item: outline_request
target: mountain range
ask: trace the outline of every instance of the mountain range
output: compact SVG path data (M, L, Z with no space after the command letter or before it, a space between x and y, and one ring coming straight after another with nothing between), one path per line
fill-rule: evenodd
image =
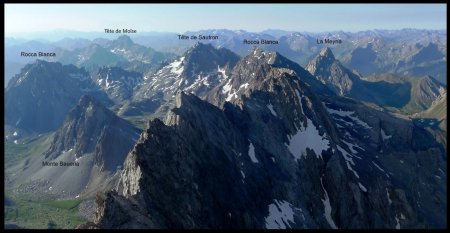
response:
M366 228L418 228L430 226L446 211L436 215L430 215L430 210L444 206L428 199L445 200L445 189L435 189L431 194L429 187L445 187L440 171L445 171L445 149L426 131L407 120L397 118L354 101L318 94L303 81L303 77L283 63L271 63L274 55L257 49L234 65L229 77L211 91L204 101L194 95L178 91L175 97L175 106L168 113L164 121L157 119L151 121L134 148L128 155L117 188L97 197L97 216L94 221L83 226L90 228ZM432 183L417 182L417 179L433 179ZM425 165L431 157L435 161L434 165Z
M190 43L177 55L137 44L125 35L114 40L80 41L82 47L68 41L60 53L65 60L51 61L37 60L25 66L9 82L5 90L5 152L12 154L23 146L30 147L31 151L19 152L5 172L5 192L13 201L25 194L41 198L79 200L83 203L94 200L96 205L83 205L83 211L94 212L78 228L109 228L292 229L415 229L442 228L446 227L446 170L446 86L429 73L415 75L403 71L411 70L446 57L441 32L433 31L416 43L429 43L415 46L410 54L387 61L379 54L363 64L355 64L347 55L358 57L362 53L400 42L399 38L417 38L422 31L345 33L305 35L300 33L277 31L250 33L243 31L216 30L201 32L220 36L219 44ZM323 36L340 38L345 41L358 37L354 45L306 49L300 41ZM279 46L242 47L241 38L275 38L284 42ZM397 58L405 62L397 67L403 74L386 69ZM288 52L299 51L308 62L302 64ZM43 161L67 164L63 166L43 166ZM284 50L289 43L298 46Z
M391 30L377 30L354 32L345 32L341 31L317 33L276 30L267 30L260 32L249 32L244 30L210 29L211 30L189 31L180 34L189 35L211 35L218 36L218 40L204 41L218 48L227 48L241 56L245 56L251 50L250 46L243 45L242 40L258 40L262 39L278 41L278 45L260 45L261 48L271 51L276 51L293 61L304 66L325 47L332 47L337 58L348 68L357 70L363 75L367 75L382 72L410 76L421 76L428 75L432 76L440 82L446 85L446 32L441 30L423 30L413 29ZM81 38L63 38L55 42L33 40L29 41L23 41L12 38L6 38L6 45L5 49L7 66L5 86L10 77L19 71L19 64L25 64L31 60L20 57L20 52L34 50L52 51L57 50L61 57L62 61L80 62L77 56L83 56L96 49L88 49L90 45L97 44L109 50L114 50L117 57L110 54L104 57L102 62L111 63L121 59L128 60L132 57L139 57L146 61L171 58L174 54L181 55L188 49L195 44L196 40L178 40L179 33L140 33L131 37L136 43L148 47L144 48L135 45L133 49L128 49L130 53L137 53L130 56L123 54L116 54L123 48L109 47L113 44L117 44L119 40L125 40L126 35L120 39L114 39L110 37L103 38L88 36L88 40ZM317 40L338 39L343 43L333 45L329 44L318 44ZM79 49L78 53L73 53L73 49ZM85 63L89 64L88 57ZM166 52L161 54L157 51ZM78 36L83 34L78 32Z

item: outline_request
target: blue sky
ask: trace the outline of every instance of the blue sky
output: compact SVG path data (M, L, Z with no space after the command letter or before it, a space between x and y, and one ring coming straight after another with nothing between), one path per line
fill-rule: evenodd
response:
M82 31L101 31L105 28L132 28L141 31L157 31L176 32L180 33L191 30L228 28L232 30L241 29L254 32L258 32L269 28L274 29L315 32L340 30L353 32L358 31L376 29L395 29L408 28L431 29L446 29L446 4L260 4L256 5L250 4L5 4L5 35L9 36L19 32L49 31L59 29Z

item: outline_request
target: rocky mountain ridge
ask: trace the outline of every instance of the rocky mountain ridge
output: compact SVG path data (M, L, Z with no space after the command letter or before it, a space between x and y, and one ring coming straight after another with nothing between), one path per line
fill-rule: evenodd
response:
M394 117L352 100L318 92L308 82L309 73L289 68L289 63L273 63L274 53L255 50L235 65L228 77L208 92L204 100L182 91L176 91L175 106L168 113L164 122L158 119L152 120L134 148L128 155L116 190L98 196L97 217L94 222L81 226L91 228L349 228L432 228L445 226L445 195L445 151L430 134L410 121Z

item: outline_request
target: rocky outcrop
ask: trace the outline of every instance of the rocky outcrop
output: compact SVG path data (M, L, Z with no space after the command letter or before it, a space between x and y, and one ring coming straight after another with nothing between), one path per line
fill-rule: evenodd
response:
M94 74L92 78L97 85L107 93L109 98L113 100L117 103L121 103L122 102L130 99L133 93L134 88L138 86L143 80L143 74L136 72L130 72L118 67L100 67Z
M94 86L87 72L83 69L79 69L72 65L64 66L59 63L54 63L38 60L37 61L24 67L21 72L12 79L8 87L5 91L5 123L14 127L40 133L47 132L57 129L62 123L66 115L69 111L77 102L81 96Z
M359 77L347 69L337 60L335 58L330 48L327 47L322 49L318 55L307 65L306 69L320 81L333 91L335 93L340 96L349 95L349 94L353 87L354 83L359 81Z
M55 159L63 153L73 150L75 157L79 158L88 153L95 153L94 163L106 170L115 171L117 167L122 165L126 155L135 142L139 134L139 130L126 121L118 117L109 110L104 107L90 96L84 95L73 109L69 112L63 125L55 134L49 149L45 153L45 158L50 159Z

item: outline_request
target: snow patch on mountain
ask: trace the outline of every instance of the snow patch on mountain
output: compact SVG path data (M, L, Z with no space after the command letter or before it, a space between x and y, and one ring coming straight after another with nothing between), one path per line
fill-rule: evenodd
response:
M221 75L223 79L228 79L228 76L226 75L226 71L223 67L222 70L218 65L218 70L217 70Z
M267 107L273 115L277 117L277 115L273 108L273 106L274 105L270 104L268 105L267 106Z
M358 148L362 150L363 152L364 150L364 149L357 145L343 140L341 141L345 144L346 144L350 151L350 155L353 157L355 157L359 159L363 159L355 154L359 153L353 148Z
M350 154L341 147L338 144L337 146L338 150L341 152L346 162L347 168L354 173L354 174L358 179L359 177L359 176L357 172L352 168L352 164L354 166L355 164L352 158L352 155Z
M286 229L291 227L289 223L295 223L294 220L294 213L292 207L292 206L289 202L282 200L283 201L274 200L274 203L270 204L269 207L269 214L265 219L265 223L266 229Z
M299 105L301 110L301 112L304 116L304 113L301 100L302 98L302 97L299 92L298 90L295 90L297 96L299 101Z
M257 163L259 162L256 157L255 154L255 149L252 143L250 142L248 154L251 159L251 160L253 163Z
M372 162L372 163L376 168L382 172L388 177L389 177L388 173L377 164L373 161Z
M230 85L231 79L229 79L227 83L223 86L222 91L223 94L225 94L231 91L232 87L231 83Z
M343 143L347 145L351 152L352 153L357 153L357 151L353 149L354 145L350 143L343 140L342 141Z
M306 157L306 148L309 148L315 152L317 158L321 158L322 151L328 149L330 144L329 140L325 137L320 135L319 132L310 119L307 119L307 127L303 130L300 129L296 134L292 136L288 135L289 141L288 149L291 153L296 159L300 159L304 154Z
M338 229L331 215L332 208L330 202L327 191L326 190L323 185L322 178L322 176L320 179L321 185L325 195L325 199L322 199L322 201L324 205L324 214L325 218L329 224L332 229Z
M242 88L247 89L249 85L249 83L242 84L238 89L238 90L233 89L232 85L230 84L231 80L230 78L227 83L222 87L222 92L223 94L227 94L228 92L228 95L225 100L228 102L232 100L233 97L236 98L239 96L237 94Z
M249 83L244 83L246 84L242 84L239 88L239 90L242 88L247 89L249 85Z
M236 95L237 91L236 93L235 89L233 93L230 92L226 99L227 102L231 101L233 97L236 98L237 98L237 93Z
M359 182L358 183L358 184L361 190L365 192L367 192L367 188L364 186Z
M183 72L184 68L184 66L182 66L182 62L183 62L185 57L181 57L178 61L177 59L166 67L171 69L170 72L179 76Z
M392 200L390 199L390 195L388 190L386 187L386 192L389 205L393 204L392 203Z
M400 224L399 219L396 215L395 217L396 223L395 229L401 229L401 225Z
M21 117L16 121L15 125L17 126L21 121Z
M185 91L189 91L189 90L198 88L203 85L209 87L210 83L209 82L209 78L210 76L208 75L204 77L201 77L201 75L198 75L197 77L191 85L184 89ZM183 80L180 80L179 85L180 87L181 85ZM187 82L187 80L185 80L185 85Z
M331 114L335 114L338 115L342 117L346 117L350 118L353 122L358 124L368 129L369 129L373 128L371 127L365 122L358 118L359 117L352 116L355 112L353 111L337 110L326 107L327 111Z
M383 129L379 129L381 130L381 134L383 141L390 139L392 136L393 135L387 135L384 131Z

